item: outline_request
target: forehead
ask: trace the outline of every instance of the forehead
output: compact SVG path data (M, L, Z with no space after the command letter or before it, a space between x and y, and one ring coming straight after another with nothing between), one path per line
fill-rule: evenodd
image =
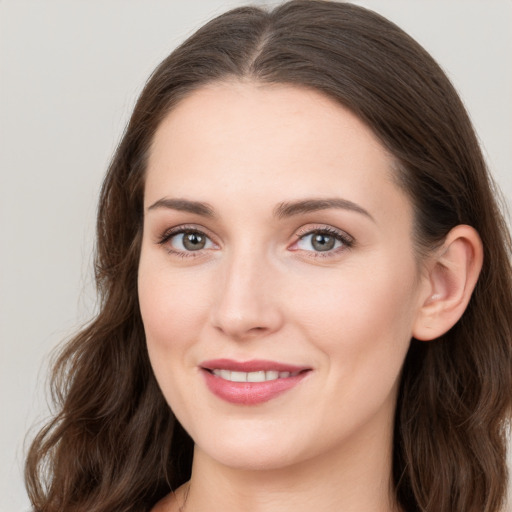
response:
M251 142L261 156L268 154L273 156L274 151L287 145L296 145L289 157L319 146L333 150L332 141L348 154L348 145L364 146L367 152L371 147L384 156L385 151L371 130L356 116L335 100L313 89L283 84L267 84L245 81L230 81L210 84L192 92L176 105L164 119L155 135L152 146L150 163L179 144L183 152L199 144L209 150L222 149L218 146L222 140L233 149L242 142L247 150ZM265 141L273 143L264 147L258 145Z
M331 197L334 193L356 202L377 203L387 200L384 192L400 193L393 179L393 158L383 147L373 133L360 119L334 100L314 90L289 85L265 85L249 82L228 82L208 85L193 92L176 106L166 117L155 134L150 153L146 186L146 202L158 200L162 195L171 194L176 197L186 197L194 193L194 199L209 201L216 194L221 198L251 195L259 199L290 200L310 195Z

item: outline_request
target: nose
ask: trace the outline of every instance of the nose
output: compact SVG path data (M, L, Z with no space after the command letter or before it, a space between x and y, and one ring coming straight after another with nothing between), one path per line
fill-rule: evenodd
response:
M277 272L262 255L241 255L237 257L233 256L230 261L226 261L220 273L217 293L211 311L211 321L214 328L230 338L237 340L251 339L268 335L278 331L283 323L283 314L279 297Z

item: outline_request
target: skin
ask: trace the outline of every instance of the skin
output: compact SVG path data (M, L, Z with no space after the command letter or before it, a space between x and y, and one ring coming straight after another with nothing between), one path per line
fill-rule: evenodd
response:
M179 510L186 498L185 511L303 511L388 512L397 509L390 494L392 431L399 374L423 305L432 291L412 246L413 214L410 200L393 179L393 160L367 126L345 108L317 92L290 86L234 82L209 85L192 93L168 115L157 130L150 153L145 188L145 219L139 271L139 299L152 367L167 402L196 443L191 484L157 504L155 511ZM202 361L218 358L239 360L264 359L310 367L309 375L292 389L263 404L248 406L228 403L209 392L199 366ZM308 199L344 199L351 207L333 207L279 217L274 214L280 205ZM352 243L337 242L332 250L317 251L310 232L333 229ZM204 249L188 252L178 231L184 226L208 236ZM211 216L164 206L161 200L184 199L208 204ZM175 227L174 236L161 240Z

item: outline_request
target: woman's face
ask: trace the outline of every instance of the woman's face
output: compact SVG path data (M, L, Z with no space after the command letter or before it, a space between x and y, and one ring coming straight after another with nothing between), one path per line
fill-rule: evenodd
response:
M412 205L393 180L392 159L369 129L347 110L319 93L296 87L234 82L210 85L191 94L167 116L156 133L150 154L145 191L145 221L139 272L139 298L151 363L166 400L205 458L237 468L275 468L370 447L374 458L389 451L398 379L414 328L417 312L425 297L412 242Z

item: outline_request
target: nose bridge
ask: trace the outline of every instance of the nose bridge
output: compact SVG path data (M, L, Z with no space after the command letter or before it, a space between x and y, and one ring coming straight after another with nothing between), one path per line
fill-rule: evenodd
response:
M231 337L240 339L273 332L281 326L281 313L274 287L276 280L276 269L270 264L264 250L255 250L250 245L232 251L223 261L219 279L218 292L212 310L212 320L214 327Z

